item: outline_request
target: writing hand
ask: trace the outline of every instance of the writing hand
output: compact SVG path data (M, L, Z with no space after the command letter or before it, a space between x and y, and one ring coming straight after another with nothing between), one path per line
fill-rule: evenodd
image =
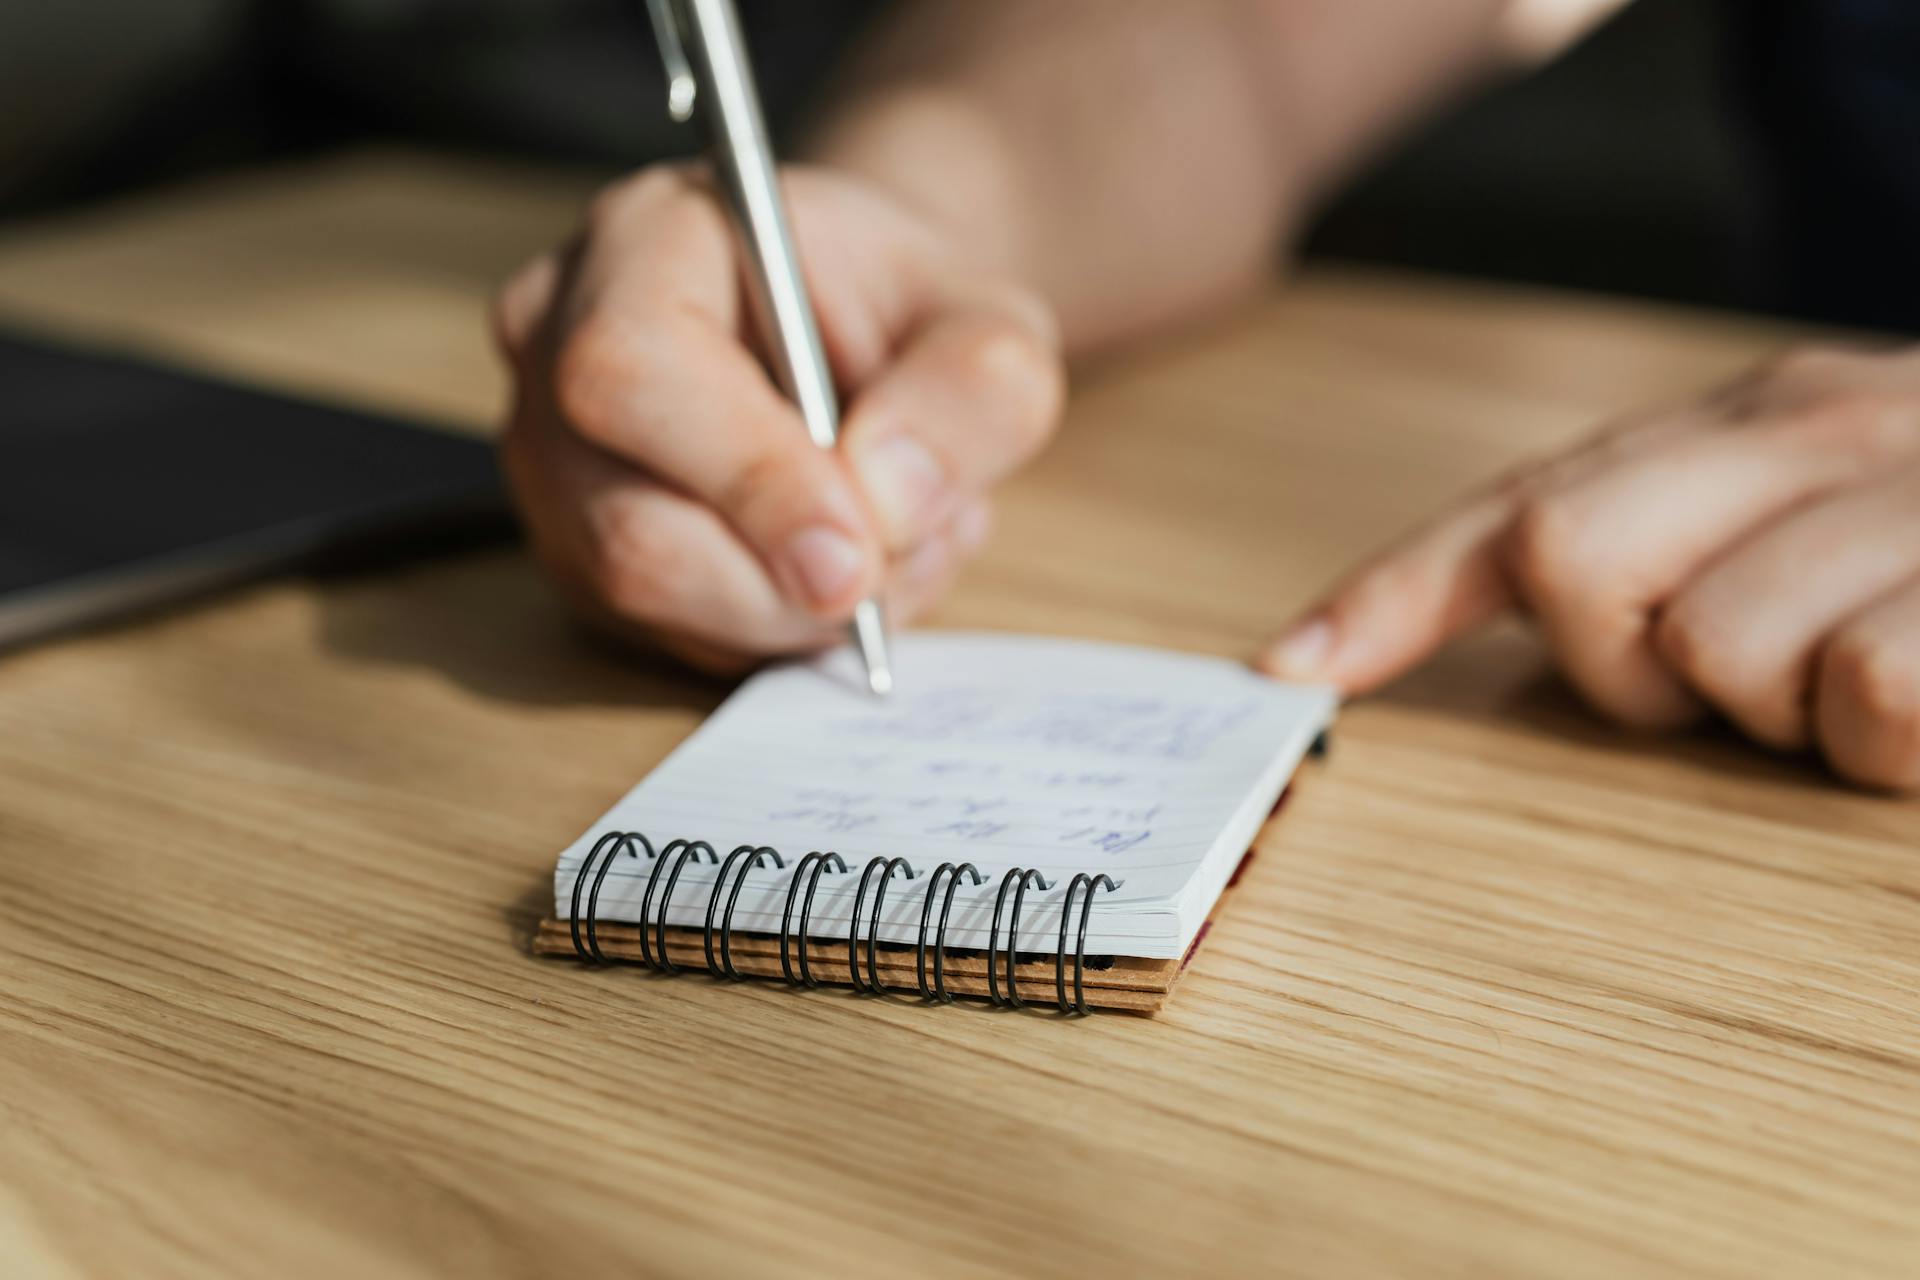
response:
M833 645L856 602L879 588L897 621L930 605L988 533L990 488L1040 448L1057 422L1064 382L1053 321L1038 298L959 259L939 235L876 189L819 169L783 173L795 234L829 360L846 402L840 450L823 452L761 366L733 232L715 195L694 167L657 166L604 191L570 244L527 265L500 293L494 330L514 372L514 399L502 446L503 465L535 550L583 613L712 670L736 670L766 656Z
M1884 354L1811 349L1789 353L1701 401L1620 421L1567 453L1503 479L1358 570L1260 657L1259 666L1279 676L1327 680L1352 693L1372 689L1412 666L1448 639L1507 608L1531 615L1569 679L1597 709L1623 724L1650 729L1679 727L1714 707L1758 741L1783 750L1817 746L1839 773L1867 785L1920 788L1920 349Z

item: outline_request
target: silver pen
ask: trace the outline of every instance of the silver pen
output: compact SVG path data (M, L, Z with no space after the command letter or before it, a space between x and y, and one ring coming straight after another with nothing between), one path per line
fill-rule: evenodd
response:
M814 443L827 450L836 446L840 410L776 178L771 147L733 0L646 0L666 68L669 112L675 121L688 121L697 107L707 120L712 140L712 164L724 192L750 266L749 291L775 379L800 410ZM865 664L869 687L877 696L891 692L893 682L883 617L877 597L858 604L851 629Z

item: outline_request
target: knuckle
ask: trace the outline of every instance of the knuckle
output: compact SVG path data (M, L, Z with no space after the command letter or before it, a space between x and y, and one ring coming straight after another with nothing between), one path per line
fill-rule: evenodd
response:
M1505 536L1503 549L1507 566L1522 594L1535 603L1564 596L1578 574L1580 528L1576 517L1566 504L1549 496L1523 497Z
M607 185L593 195L586 206L582 220L590 239L604 235L621 223L636 199L636 193L642 184L649 181L649 175L641 174Z
M790 459L778 450L769 450L745 458L721 484L716 495L716 506L741 526L751 528L756 522L755 515L776 503L780 495L796 484L804 484L800 477L810 474L815 459L806 454L796 454Z
M1871 375L1870 356L1830 345L1793 348L1765 362L1757 374L1746 417L1795 438L1819 450L1853 456L1858 462L1905 454L1920 445L1920 417L1911 398Z
M1851 370L1858 357L1847 349L1827 344L1801 344L1784 349L1764 359L1758 369L1759 378L1769 385L1816 385L1827 382Z
M1827 388L1793 418L1794 426L1802 433L1815 437L1817 443L1825 447L1851 448L1876 453L1886 447L1889 426L1900 420L1902 406L1894 396L1882 390L1855 386Z
M968 354L966 375L980 384L1000 387L1011 405L1007 426L1021 452L1037 449L1049 437L1065 397L1065 374L1050 352L1022 332L998 329L975 342Z
M1738 621L1716 608L1685 596L1661 609L1653 621L1649 639L1658 658L1682 681L1725 711L1753 737L1778 749L1805 746L1807 730L1805 711L1799 693L1801 686L1793 670L1779 668L1744 635Z
M636 210L655 205L684 193L685 183L683 175L672 166L650 166L601 188L590 200L583 219L590 233L602 234L624 223Z
M627 327L603 310L595 308L576 322L560 345L555 360L553 386L556 403L563 418L583 436L600 444L611 444L620 405L632 387L645 383L648 358L645 344L633 342Z
M1651 639L1655 651L1668 667L1691 683L1704 689L1710 684L1723 685L1727 669L1727 648L1719 643L1714 624L1707 611L1682 599L1660 610L1653 623Z

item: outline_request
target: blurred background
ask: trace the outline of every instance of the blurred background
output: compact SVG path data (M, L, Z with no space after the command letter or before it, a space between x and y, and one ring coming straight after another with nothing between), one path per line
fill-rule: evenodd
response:
M1920 65L1920 4L1913 0L1638 0L1546 69L1477 91L1395 145L1325 210L1306 242L1310 254L1775 312L1807 319L1915 329L1920 315L1920 285L1916 238L1898 211L1920 209L1920 89L1901 68ZM660 73L638 0L20 0L0 8L0 220L43 214L190 174L366 142L400 141L623 170L677 146L661 108ZM802 119L841 50L886 6L878 0L743 0L770 112L781 127ZM1903 173L1886 172L1888 155L1915 157Z

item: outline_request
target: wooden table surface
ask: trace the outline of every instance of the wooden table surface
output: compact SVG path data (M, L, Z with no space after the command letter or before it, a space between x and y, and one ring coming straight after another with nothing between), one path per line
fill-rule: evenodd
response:
M527 954L556 851L686 734L724 690L582 642L519 550L503 549L325 582L286 581L0 659L0 1271L9 1276L789 1274L1915 1275L1920 1255L1920 805L1846 792L1807 763L1770 758L1724 735L1635 742L1584 716L1519 632L1494 632L1345 714L1334 758L1267 835L1246 886L1164 1016L1076 1021L579 968ZM1570 437L1605 411L1697 386L1781 342L1784 331L1708 315L1410 279L1310 272L1282 294L1181 343L1082 374L1061 443L1007 492L997 539L935 624L1051 631L1242 655L1344 563L1491 468ZM517 258L562 231L586 188L579 178L372 154L141 200L0 241L0 317L164 351L245 377L487 429L501 401L480 304Z

